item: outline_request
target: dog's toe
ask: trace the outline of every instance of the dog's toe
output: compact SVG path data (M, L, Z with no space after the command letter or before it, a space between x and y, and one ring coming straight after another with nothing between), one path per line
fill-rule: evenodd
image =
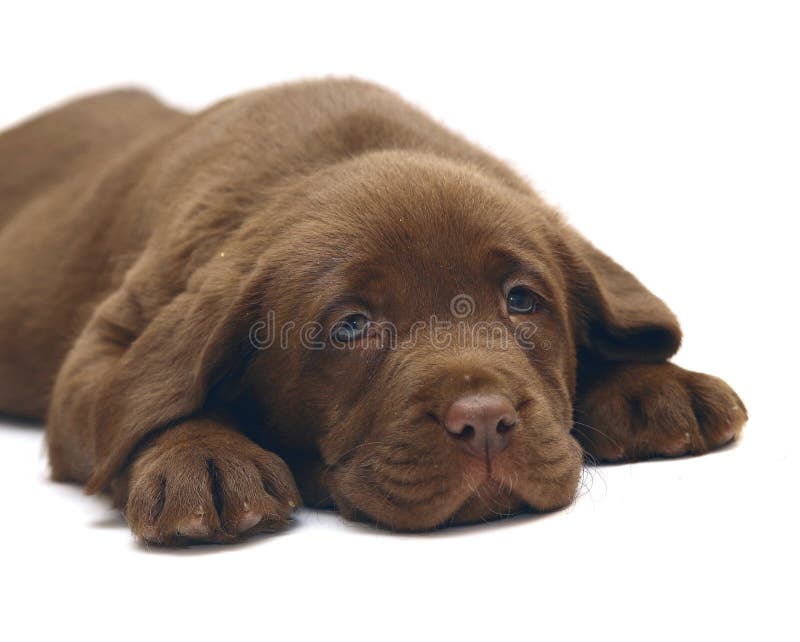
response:
M149 543L167 545L182 545L204 542L224 542L257 532L278 530L288 524L293 510L299 503L299 494L287 466L280 458L253 445L238 448L226 442L221 445L185 448L170 447L168 440L145 454L133 464L125 513L132 530L138 536Z

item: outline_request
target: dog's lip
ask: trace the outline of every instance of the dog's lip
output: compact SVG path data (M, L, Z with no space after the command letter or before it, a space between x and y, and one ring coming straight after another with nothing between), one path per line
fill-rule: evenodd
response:
M515 485L497 475L486 466L486 462L470 457L466 468L462 470L463 475L461 484L456 484L445 496L441 496L434 503L424 502L414 506L413 513L419 513L420 521L413 520L405 521L405 525L398 525L396 518L379 515L364 506L345 488L339 487L333 496L339 510L350 514L352 519L359 521L378 523L392 530L413 532L434 530L446 525L463 524L489 520L519 513L532 507L522 494L518 493ZM434 510L440 515L434 520L428 521L421 516L438 504L438 508Z
M481 481L458 506L443 523L458 524L466 524L503 518L522 513L533 508L527 500L502 481L491 475L486 475Z
M442 513L436 521L409 521L399 527L395 519L379 516L360 506L345 494L337 497L337 506L348 513L352 519L369 523L377 523L392 531L409 532L425 532L452 525L463 525L503 518L522 513L533 508L528 501L518 494L510 491L507 485L492 477L486 476L475 489L471 489L466 493L453 493L453 502L448 508L446 513ZM416 509L425 511L425 505L421 505Z
M495 495L507 495L515 497L520 500L524 499L514 492L513 484L497 475L496 470L487 465L484 470L484 473L476 483L469 484L471 491L470 496L480 495L485 491L489 491Z
M536 508L530 499L530 492L526 492L523 470L518 469L511 452L504 451L493 455L489 460L464 453L459 450L453 451L459 460L459 470L460 482L455 477L447 493L438 496L432 501L423 500L406 508L408 512L403 516L380 514L369 508L346 486L339 486L334 494L336 504L358 521L380 523L391 530L410 531L426 531L448 525L473 523L517 514ZM335 467L341 472L353 463L349 462L344 466ZM433 513L438 515L429 521L426 516L433 517Z

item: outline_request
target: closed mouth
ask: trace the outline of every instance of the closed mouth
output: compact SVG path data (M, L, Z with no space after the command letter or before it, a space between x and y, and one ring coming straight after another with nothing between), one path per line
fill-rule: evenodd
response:
M472 490L472 493L468 497L446 522L450 524L465 524L489 521L505 518L528 511L532 508L513 491L513 486L497 479L488 474Z

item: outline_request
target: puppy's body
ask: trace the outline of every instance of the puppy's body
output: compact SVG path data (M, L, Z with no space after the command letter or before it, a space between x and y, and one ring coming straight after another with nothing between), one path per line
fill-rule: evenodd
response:
M29 121L0 136L0 260L2 308L0 315L1 358L0 363L0 408L15 415L44 418L49 391L61 361L99 302L118 286L152 237L186 215L186 200L202 209L206 198L220 199L243 183L247 192L257 188L267 207L273 197L316 169L373 150L389 149L430 152L476 165L507 184L529 193L530 189L504 165L433 123L430 119L376 86L351 81L293 85L266 90L228 101L193 116L166 107L147 94L135 91L121 91L84 98ZM225 228L238 226L246 212L231 201ZM261 224L278 228L285 223L280 212L263 218ZM180 223L190 229L207 222L191 220Z
M578 236L511 170L381 88L354 81L327 81L283 86L231 99L197 115L182 114L139 92L116 92L76 101L0 135L0 411L47 420L53 476L88 484L89 491L112 487L135 532L153 541L220 540L281 525L299 500L289 468L269 448L290 459L307 500L331 498L344 512L399 528L423 528L531 507L546 510L569 502L577 482L581 445L604 460L701 452L732 439L745 419L743 407L724 382L663 363L679 346L680 332L671 312L632 277ZM465 295L473 307L469 323L499 323L513 333L520 328L521 315L495 311L494 291L533 279L542 297L535 330L546 335L546 352L476 344L431 348L430 336L396 352L376 344L350 352L308 349L295 337L256 350L252 329L272 315L283 329L313 321L328 329L333 314L365 310L369 320L387 322L404 338L421 318L453 316L453 297ZM504 398L513 408L515 432L498 454L465 458L447 435L455 399ZM573 409L586 427L571 435ZM408 459L402 479L386 471Z
M118 286L157 226L156 212L137 203L136 185L141 179L147 162L163 143L163 135L181 125L187 119L142 93L122 91L80 100L25 123L0 136L0 295L3 303L0 313L0 406L6 413L44 419L51 389L60 364L99 302Z

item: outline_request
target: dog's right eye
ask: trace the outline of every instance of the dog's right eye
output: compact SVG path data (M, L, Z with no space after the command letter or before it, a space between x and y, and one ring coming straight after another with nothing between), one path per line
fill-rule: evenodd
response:
M341 342L347 342L352 341L362 336L366 331L370 324L370 320L363 314L352 314L339 321L333 330L332 336L337 340Z

